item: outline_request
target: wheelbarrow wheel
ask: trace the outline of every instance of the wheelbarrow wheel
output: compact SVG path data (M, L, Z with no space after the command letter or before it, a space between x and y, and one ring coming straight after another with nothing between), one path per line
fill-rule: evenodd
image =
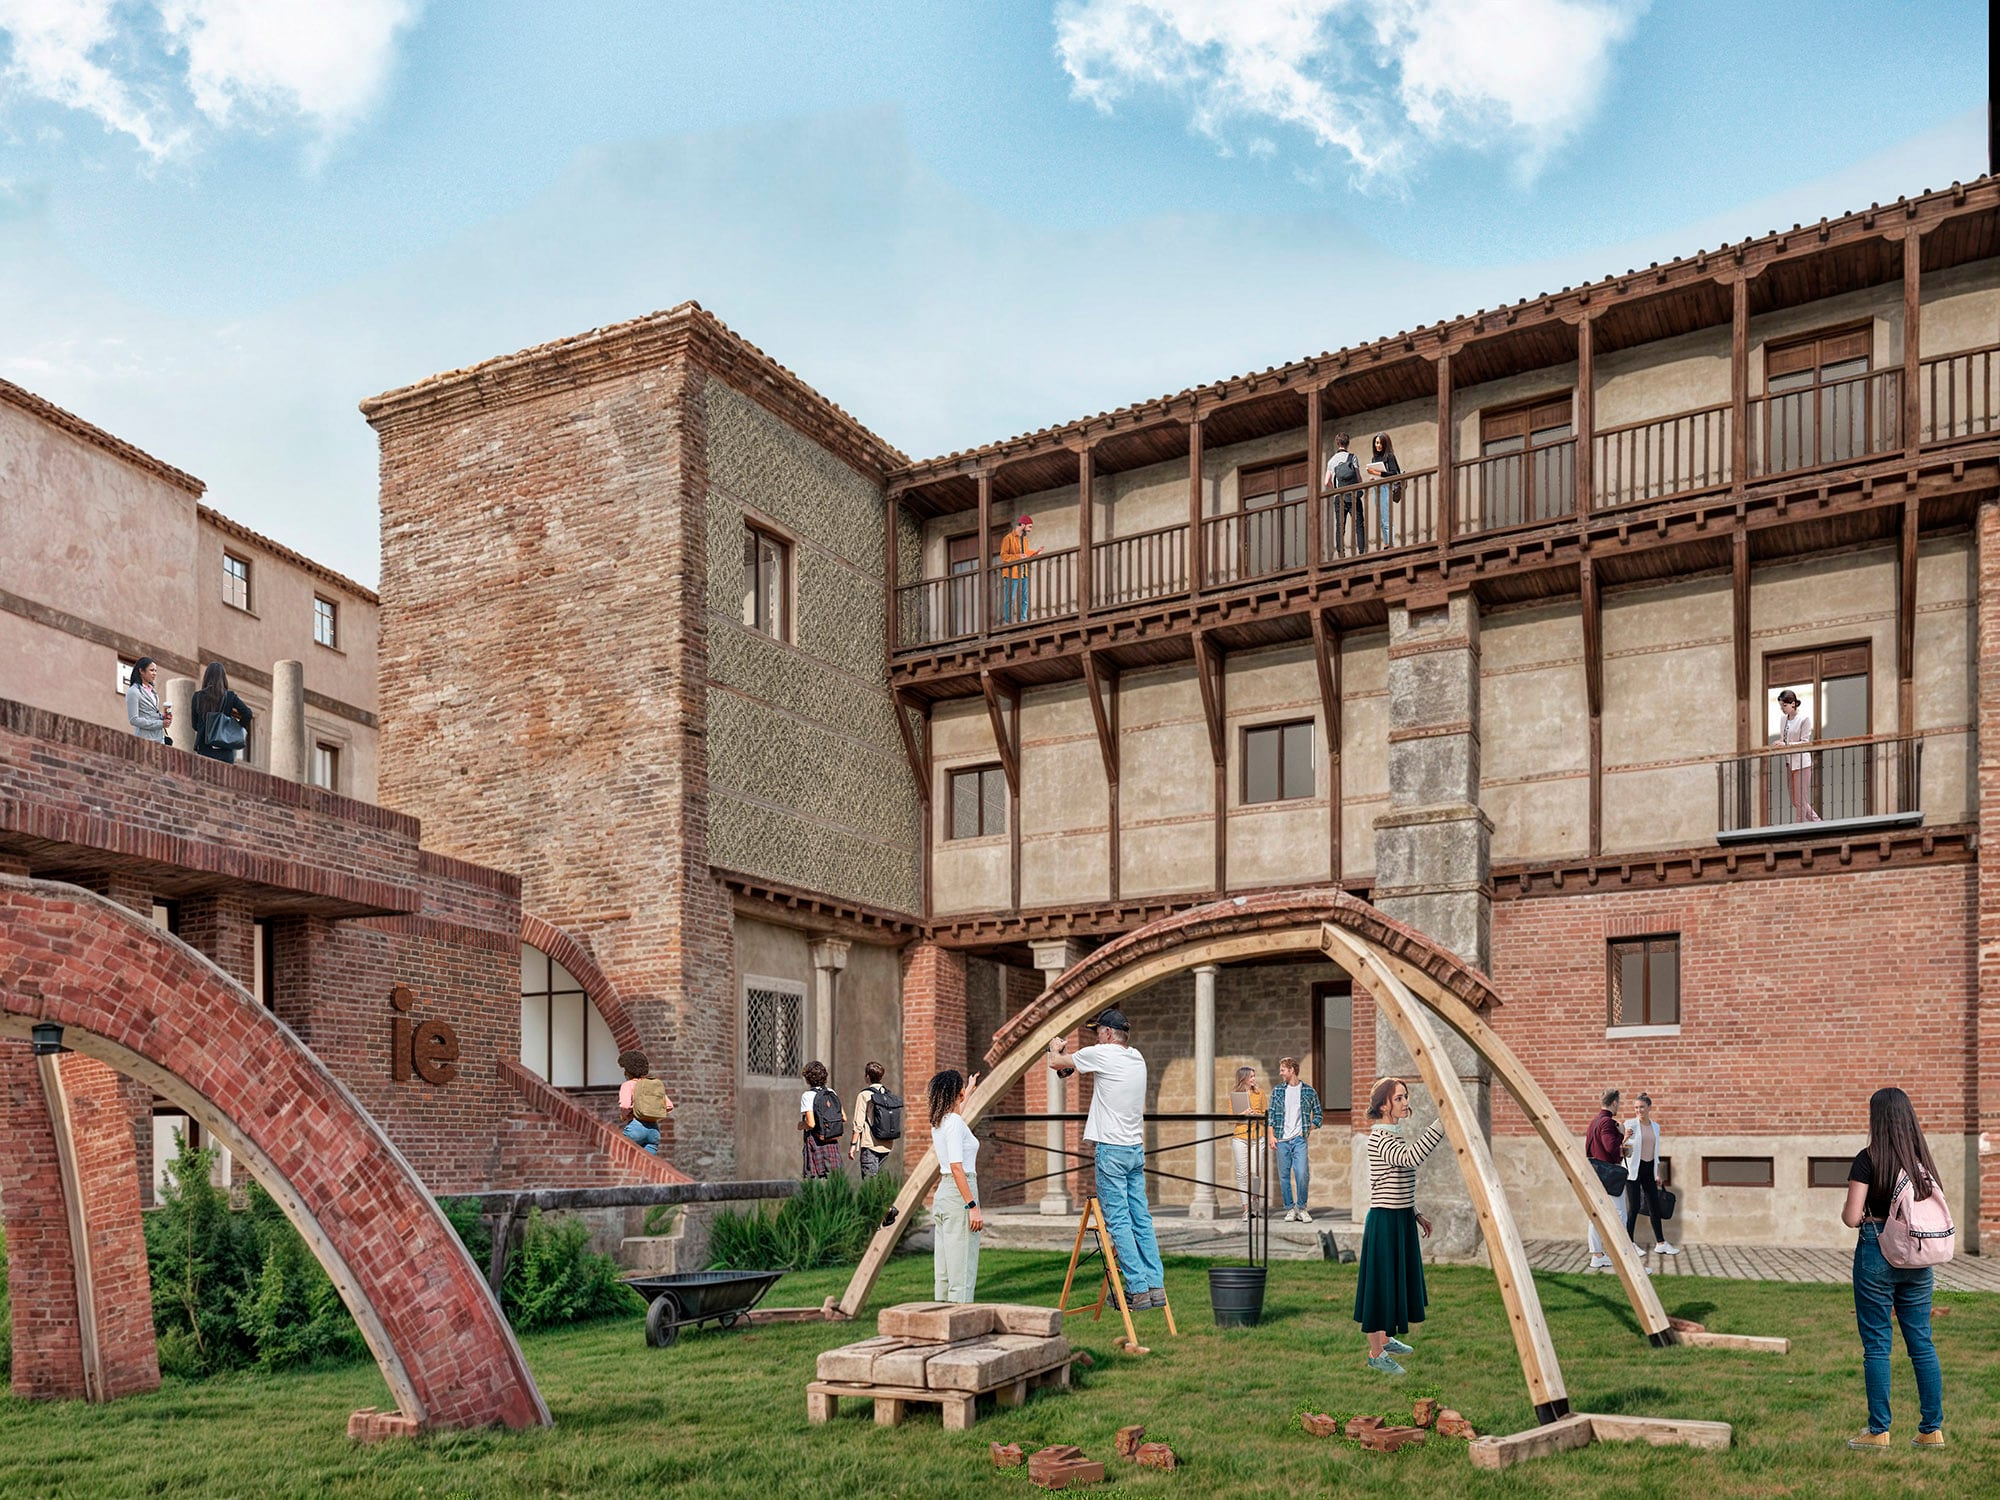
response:
M678 1299L671 1293L663 1293L651 1302L646 1319L646 1336L649 1347L664 1348L673 1346L678 1339L681 1308Z

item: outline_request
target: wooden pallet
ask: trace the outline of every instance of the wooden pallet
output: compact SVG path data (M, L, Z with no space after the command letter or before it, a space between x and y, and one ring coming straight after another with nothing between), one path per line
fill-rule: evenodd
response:
M872 1401L877 1426L901 1426L910 1405L926 1403L940 1405L946 1430L966 1431L975 1423L978 1396L992 1394L1001 1408L1018 1407L1024 1403L1030 1390L1052 1386L1067 1388L1071 1383L1071 1364L1075 1356L1070 1353L1057 1362L982 1390L973 1392L873 1385L859 1382L812 1381L806 1388L809 1421L822 1424L836 1416L840 1399L866 1399Z

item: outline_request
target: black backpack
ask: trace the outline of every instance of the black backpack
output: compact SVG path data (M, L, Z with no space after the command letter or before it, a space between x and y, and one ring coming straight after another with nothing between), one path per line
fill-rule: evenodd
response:
M822 1143L839 1143L845 1134L846 1124L839 1097L830 1090L821 1087L815 1093L813 1112L813 1135Z
M1336 487L1345 487L1359 484L1361 477L1360 465L1352 453L1344 449L1335 454L1333 465L1333 479Z
M867 1110L869 1131L878 1143L884 1143L900 1138L903 1133L904 1100L877 1084L870 1089Z

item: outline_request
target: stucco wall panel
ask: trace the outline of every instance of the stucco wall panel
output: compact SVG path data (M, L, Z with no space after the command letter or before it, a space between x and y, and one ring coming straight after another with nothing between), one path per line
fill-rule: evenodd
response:
M1093 904L1110 900L1108 841L1101 826L1098 830L1082 834L1024 839L1022 850L1022 904L1026 907Z

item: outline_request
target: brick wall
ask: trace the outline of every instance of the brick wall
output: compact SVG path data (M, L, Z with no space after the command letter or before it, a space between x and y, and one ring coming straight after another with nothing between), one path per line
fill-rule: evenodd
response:
M1976 927L1977 945L1977 1009L1973 1037L1977 1074L1977 1128L1983 1149L1978 1157L1981 1241L1987 1247L2000 1246L2000 1148L2000 1096L2000 606L2000 503L1989 497L1980 504L1977 517L1978 612L1976 641L1978 669L1977 716L1979 837Z

